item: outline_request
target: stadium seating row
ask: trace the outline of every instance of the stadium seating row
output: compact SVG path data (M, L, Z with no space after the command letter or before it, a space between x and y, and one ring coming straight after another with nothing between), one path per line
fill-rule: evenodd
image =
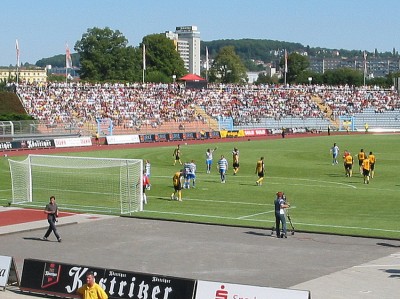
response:
M323 86L293 86L289 87L275 86L255 86L215 85L208 89L190 90L174 84L82 84L48 83L47 85L23 84L18 86L17 91L27 112L50 127L62 124L75 128L91 127L94 132L96 128L96 119L110 118L115 129L122 131L131 130L160 131L165 124L186 127L195 122L196 127L203 126L207 129L217 129L215 119L232 118L235 128L265 127L270 128L295 127L323 129L338 120L340 116L356 116L356 127L363 127L365 123L375 126L388 127L399 126L400 102L398 93L394 90Z

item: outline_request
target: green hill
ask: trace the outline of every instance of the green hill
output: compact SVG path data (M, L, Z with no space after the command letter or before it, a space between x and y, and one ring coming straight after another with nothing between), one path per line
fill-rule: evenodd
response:
M26 112L21 102L16 94L11 92L0 92L0 120L11 120L32 119L26 113Z

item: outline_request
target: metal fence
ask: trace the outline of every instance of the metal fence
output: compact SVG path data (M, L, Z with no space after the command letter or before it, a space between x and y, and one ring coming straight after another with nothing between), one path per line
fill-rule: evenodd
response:
M151 123L144 123L139 126L132 126L129 121L118 125L112 125L113 128L101 126L95 122L89 122L78 124L74 122L68 123L49 123L37 121L6 121L0 122L0 139L5 140L14 140L26 138L34 138L64 136L95 136L98 131L100 137L111 135L142 134L140 135L160 133L183 132L190 132L213 131L218 129L214 121L201 120L192 122L179 122L171 121L157 124Z

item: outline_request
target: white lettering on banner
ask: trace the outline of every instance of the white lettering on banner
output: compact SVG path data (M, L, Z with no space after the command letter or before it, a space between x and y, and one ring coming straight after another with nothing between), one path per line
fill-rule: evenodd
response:
M244 130L245 137L246 136L255 136L266 135L266 130L264 129L258 129L254 130Z
M57 277L58 275L58 273L51 272L49 271L45 271L45 276Z
M244 130L244 135L247 136L254 136L254 131L252 130Z
M109 276L122 277L126 277L126 274L125 273L121 273L112 271L109 271Z
M51 147L51 141L49 140L28 140L27 142L27 146L30 150L32 148L47 147Z
M167 283L171 283L171 280L164 278L153 277L152 280L152 282L156 282Z
M56 139L54 140L55 146L56 148L67 147L73 147L86 146L90 146L92 145L91 138L89 137L76 137L74 138L70 138Z
M110 136L106 136L107 144L118 144L135 143L140 143L140 140L139 135L114 135Z
M69 271L69 273L68 273L70 277L73 277L73 281L71 286L66 286L65 288L68 293L71 293L78 289L78 288L82 286L82 282L81 277L85 274L88 269L89 268L76 267L72 267Z
M265 129L259 129L261 130L256 130L256 135L265 135L266 133Z
M137 294L135 297L135 287L136 277L132 277L131 282L129 285L127 296L130 298L149 298L149 288L150 290L149 284L146 284L144 280L138 285ZM110 281L109 288L109 294L112 295L116 294L120 297L125 296L126 287L128 286L128 281L121 281L117 284L115 277ZM151 290L151 294L152 294L150 298L157 298L156 295L162 292L160 286L156 285ZM172 291L172 287L165 287L163 290L163 294L162 299L168 299L169 295ZM107 290L106 285L107 279L102 279L101 282L102 287Z
M4 143L0 143L0 149L12 149L12 144L10 142L6 142Z
M158 285L150 287L144 280L139 283L141 284L136 284L136 277L132 277L130 282L123 280L118 281L117 278L126 278L127 274L111 271L108 274L111 279L103 278L99 279L99 285L112 296L124 297L126 295L130 298L139 298L144 299L148 298L161 299L169 299L169 294L173 291L172 287L166 286L164 288ZM73 278L72 284L65 287L66 291L71 294L83 285L83 280L88 268L77 267L73 267L69 270L68 275ZM152 281L155 281L163 283L171 283L170 279L166 279L153 277ZM159 298L158 295L162 295Z

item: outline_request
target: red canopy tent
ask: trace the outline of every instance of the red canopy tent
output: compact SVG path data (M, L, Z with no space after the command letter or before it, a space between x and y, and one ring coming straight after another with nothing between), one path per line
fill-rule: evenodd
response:
M184 81L205 81L205 79L195 74L188 74L184 76L179 79L179 80Z
M207 88L207 80L195 74L188 74L178 79L181 81L185 81L186 88L200 89Z

